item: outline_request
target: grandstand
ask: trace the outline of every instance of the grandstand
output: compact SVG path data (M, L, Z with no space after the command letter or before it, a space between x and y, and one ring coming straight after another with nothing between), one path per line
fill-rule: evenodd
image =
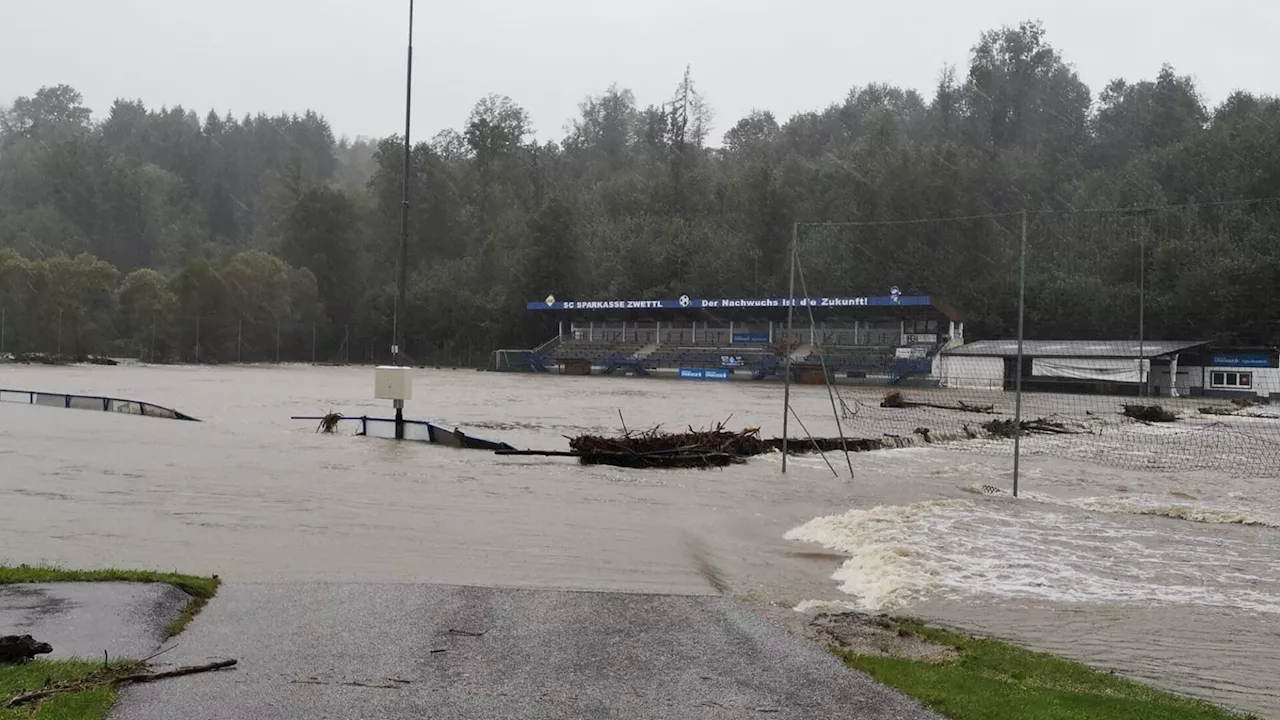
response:
M526 304L529 313L552 313L558 320L558 335L533 351L495 351L492 369L565 372L567 368L587 366L601 373L668 374L705 379L779 378L789 352L796 380L821 379L823 366L832 380L898 382L911 378L928 379L935 355L950 343L963 342L963 314L947 304L930 296L905 296L895 291L887 296L789 298L732 298L616 301L558 301L553 298ZM787 309L794 310L793 331L786 333Z

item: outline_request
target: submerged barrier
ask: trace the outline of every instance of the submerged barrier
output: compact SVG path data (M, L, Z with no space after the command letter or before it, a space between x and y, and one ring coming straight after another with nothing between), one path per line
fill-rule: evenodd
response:
M191 421L198 421L197 419L175 410L147 402L109 397L6 389L0 389L0 402L34 405L70 409L93 410L151 417Z
M371 417L367 416L349 417L334 413L326 416L291 416L293 420L320 421L317 431L331 432L338 421L357 421L361 423L361 429L357 435L390 439L397 439L396 427L398 422L402 429L399 437L405 440L425 442L466 449L491 450L515 450L509 444L468 435L457 429L451 430L426 421Z

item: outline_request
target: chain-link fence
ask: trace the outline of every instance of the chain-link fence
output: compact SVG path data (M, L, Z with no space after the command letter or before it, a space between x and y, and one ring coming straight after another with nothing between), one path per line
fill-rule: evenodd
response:
M878 288L896 304L851 325L808 306L794 309L793 333L814 342L814 350L798 364L820 366L831 382L846 435L949 444L957 448L1020 457L1045 455L1140 470L1216 470L1268 477L1280 469L1280 290L1280 202L1257 201L1109 211L1003 213L956 219L868 223L803 224L796 226L794 297L810 298Z

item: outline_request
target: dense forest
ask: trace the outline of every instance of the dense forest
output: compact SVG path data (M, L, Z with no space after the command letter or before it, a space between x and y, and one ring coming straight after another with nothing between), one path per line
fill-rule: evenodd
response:
M491 95L479 101L464 124L412 147L407 347L419 359L538 343L550 329L525 313L524 302L552 293L563 299L785 294L793 223L849 222L862 225L802 225L799 253L810 293L881 294L889 284L944 297L969 312L971 337L1009 333L1015 319L1021 211L1028 211L1027 315L1029 337L1135 338L1139 287L1144 293L1147 336L1280 343L1280 161L1280 100L1238 92L1208 108L1190 78L1165 65L1148 81L1115 80L1094 94L1034 22L981 34L965 69L945 68L929 94L880 84L857 87L827 109L780 121L766 109L726 122L717 142L712 111L689 74L673 79L674 95L643 106L621 86L587 98L558 142L535 141L526 112L510 97ZM237 116L118 100L96 121L73 87L44 87L0 109L0 302L6 350L120 353L175 359L310 359L385 360L389 354L401 207L402 139L340 141L321 114ZM943 223L895 221L968 217Z

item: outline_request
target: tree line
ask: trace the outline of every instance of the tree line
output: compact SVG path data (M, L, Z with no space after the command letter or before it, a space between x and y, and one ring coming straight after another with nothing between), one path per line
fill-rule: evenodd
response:
M412 357L473 347L529 346L547 338L552 329L524 311L524 302L552 294L567 299L786 294L793 223L849 222L862 226L802 226L799 241L805 283L812 294L880 294L889 284L945 298L970 313L970 336L1006 335L1015 324L1021 211L1030 211L1027 273L1028 335L1055 339L1136 337L1138 295L1146 309L1146 336L1269 345L1280 342L1280 213L1270 199L1280 197L1280 99L1239 92L1208 108L1190 78L1165 65L1149 80L1116 79L1094 94L1034 22L981 33L965 68L944 68L930 94L883 84L862 85L831 106L781 121L764 109L730 122L717 144L711 107L687 72L668 99L643 106L618 85L586 98L558 141L535 140L527 113L511 98L494 94L479 101L462 126L412 146L407 348ZM245 323L272 334L276 325L317 324L325 358L386 359L390 349L403 173L401 138L338 140L321 114L235 116L119 100L96 122L75 89L57 85L16 99L0 115L0 296L13 338L47 351L55 313L78 347L90 352L137 349L155 324L168 358L192 359L195 318L201 323L201 352L223 356ZM905 219L972 218L944 223L877 224Z

